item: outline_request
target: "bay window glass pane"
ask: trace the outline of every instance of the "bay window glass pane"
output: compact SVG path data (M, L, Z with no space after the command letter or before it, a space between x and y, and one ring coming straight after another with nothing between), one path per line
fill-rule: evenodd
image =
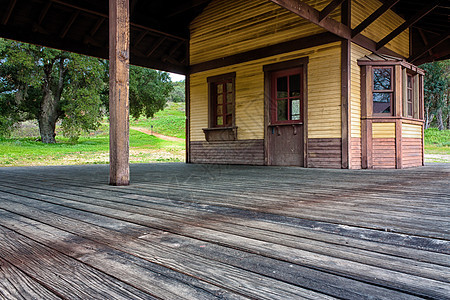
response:
M223 116L218 116L217 119L217 126L222 126L223 124Z
M217 104L222 104L223 102L223 95L217 95Z
M293 75L289 77L289 91L290 97L296 97L300 96L300 74L296 74L298 75Z
M278 101L277 102L277 120L280 121L284 121L288 120L288 100L280 100Z
M391 68L374 68L373 71L373 83L374 85L373 90L376 91L391 90L392 88L392 78L391 74L392 70Z
M392 94L390 93L373 93L373 112L374 114L379 113L389 113L391 112L390 107L391 109L391 100Z
M294 99L296 100L291 100L291 120L300 120L300 100L298 99Z
M286 98L288 95L288 78L286 77L280 77L278 78L277 79L277 98Z
M217 108L217 115L222 115L223 113L223 106L222 105L218 105Z

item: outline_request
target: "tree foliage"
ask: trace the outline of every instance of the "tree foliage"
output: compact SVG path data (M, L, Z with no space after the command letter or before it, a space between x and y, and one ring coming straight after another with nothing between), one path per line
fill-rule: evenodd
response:
M449 97L450 71L450 60L441 61L425 64L421 66L426 72L424 80L425 115L426 119L426 129L433 125L436 126L441 130L446 128L445 127L449 128L449 112L450 114Z
M173 89L169 94L169 101L174 102L184 102L185 100L185 81L183 80L184 81L173 82Z
M109 76L108 65L107 61L76 54L8 40L0 39L0 135L6 135L17 122L28 120L38 120L41 139L44 143L55 143L56 122L60 122L63 135L70 137L71 141L76 141L83 131L93 130L97 128L101 119L108 110ZM130 113L134 118L138 118L142 115L151 118L157 111L162 110L173 87L168 73L139 67L130 66Z
M101 115L101 100L99 96L101 92L105 87L104 76L105 70L104 65L98 59L33 45L0 39L0 86L1 126L4 130L14 122L34 119L38 121L41 138L44 143L54 143L56 123L61 120L64 134L76 140L81 131L94 129L98 126Z
M169 73L135 66L130 66L130 85L129 89L130 111L130 115L136 119L140 117L140 116L151 117L160 110L164 109L168 95L173 88L170 78Z

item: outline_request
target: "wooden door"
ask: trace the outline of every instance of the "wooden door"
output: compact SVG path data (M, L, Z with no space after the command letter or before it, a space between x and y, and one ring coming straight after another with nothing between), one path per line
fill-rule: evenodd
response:
M304 131L303 126L304 114L304 87L303 68L299 67L291 69L280 71L270 73L269 123L267 128L268 148L268 165L291 166L304 166Z

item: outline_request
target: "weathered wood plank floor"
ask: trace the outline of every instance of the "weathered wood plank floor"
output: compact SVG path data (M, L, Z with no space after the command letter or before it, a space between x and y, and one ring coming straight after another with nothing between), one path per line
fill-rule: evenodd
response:
M444 299L450 297L450 165L435 165L407 170L369 171L329 170L290 168L169 164L131 165L132 185L128 187L108 187L108 166L86 166L11 168L0 169L0 299L155 299L234 299L239 298L274 299L322 299L335 298L358 299L404 299L427 298Z

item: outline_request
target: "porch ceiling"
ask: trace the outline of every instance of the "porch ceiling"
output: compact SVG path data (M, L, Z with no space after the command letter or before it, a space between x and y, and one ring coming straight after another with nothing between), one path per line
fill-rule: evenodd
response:
M2 11L0 15L0 36L3 37L104 58L108 58L108 1L66 0L0 0ZM188 71L188 58L189 24L212 0L154 0L150 1L138 0L130 0L131 20L131 63L138 65L184 74ZM410 26L412 39L412 53L409 60L416 64L430 61L450 58L450 41L447 36L450 31L449 19L450 7L443 1L435 1L435 7ZM382 0L384 3L395 2L392 9L408 21L412 20L431 3L418 0L402 0L398 1ZM340 1L335 0L319 14L322 19ZM283 6L297 4L297 0L274 1ZM319 23L327 23L326 18Z
M108 58L108 1L66 0L0 0L0 5L3 9L0 18L0 36L21 41L47 46L103 58ZM131 63L178 73L186 73L187 59L187 48L189 36L189 23L200 13L210 0L156 0L150 1L130 0L131 22L130 30L131 42Z

